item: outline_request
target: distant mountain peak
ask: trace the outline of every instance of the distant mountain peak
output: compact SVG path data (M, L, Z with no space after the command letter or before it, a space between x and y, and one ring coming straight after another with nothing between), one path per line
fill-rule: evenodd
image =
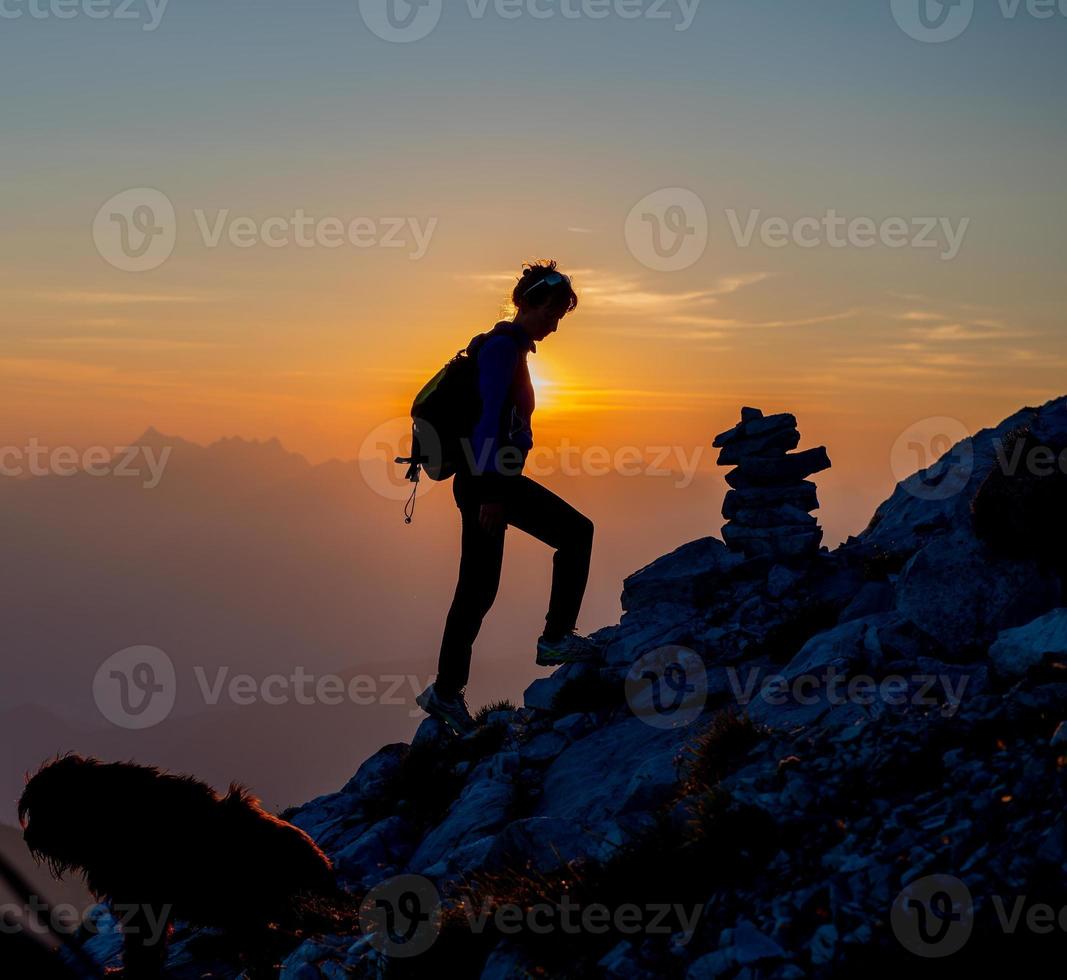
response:
M130 442L130 446L175 447L180 446L192 448L202 448L195 444L176 436L166 434L157 429L154 425L150 425L140 437Z

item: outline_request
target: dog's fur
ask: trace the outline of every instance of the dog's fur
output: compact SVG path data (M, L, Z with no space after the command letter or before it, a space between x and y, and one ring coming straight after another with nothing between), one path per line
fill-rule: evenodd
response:
M158 977L165 957L166 924L171 918L228 931L240 946L254 953L271 925L289 929L299 927L301 898L337 895L330 861L305 832L263 810L256 799L235 783L223 797L197 779L131 763L107 763L70 754L44 765L28 782L17 807L27 846L58 878L69 871L82 874L92 893L126 909L138 909L124 928L127 977Z

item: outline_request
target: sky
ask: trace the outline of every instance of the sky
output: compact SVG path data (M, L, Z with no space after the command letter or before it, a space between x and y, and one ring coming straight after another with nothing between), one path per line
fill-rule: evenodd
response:
M916 39L919 0L793 2L606 0L450 1L421 10L401 0L132 0L4 0L0 5L0 214L0 446L121 446L150 426L200 443L231 435L280 440L313 461L382 454L382 431L397 440L413 393L448 356L507 312L506 297L524 259L550 255L574 275L582 306L531 360L540 400L534 430L551 471L569 446L579 447L578 480L597 479L600 457L632 446L649 467L667 447L670 465L716 471L709 439L735 422L742 404L798 414L804 446L827 444L835 469L820 479L829 540L861 530L876 503L924 458L915 433L960 435L1063 392L1067 352L1060 316L1064 297L1063 107L1067 10L981 2L953 40ZM388 41L387 1L403 16L436 18L424 38ZM719 527L709 502L708 534Z

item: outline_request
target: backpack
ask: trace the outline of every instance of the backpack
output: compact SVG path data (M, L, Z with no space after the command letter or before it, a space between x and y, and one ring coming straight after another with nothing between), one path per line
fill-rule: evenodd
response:
M423 387L416 396L411 408L412 426L412 451L410 457L397 457L394 462L408 465L404 479L415 484L405 509L405 523L411 524L421 471L436 483L453 477L464 460L464 441L470 437L481 413L481 402L476 352L495 331L475 336L465 349L459 351Z

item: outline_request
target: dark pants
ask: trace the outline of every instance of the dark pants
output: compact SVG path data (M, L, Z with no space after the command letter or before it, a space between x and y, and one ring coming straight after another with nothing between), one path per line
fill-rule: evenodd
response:
M504 503L506 521L555 549L550 600L544 633L552 637L574 630L587 584L594 527L589 519L552 492L523 475L505 480ZM453 492L462 519L462 549L458 584L447 618L439 658L437 690L449 694L461 690L468 681L473 644L496 597L501 572L505 534L488 534L479 524L480 503L472 497L468 481L458 474L453 483Z

